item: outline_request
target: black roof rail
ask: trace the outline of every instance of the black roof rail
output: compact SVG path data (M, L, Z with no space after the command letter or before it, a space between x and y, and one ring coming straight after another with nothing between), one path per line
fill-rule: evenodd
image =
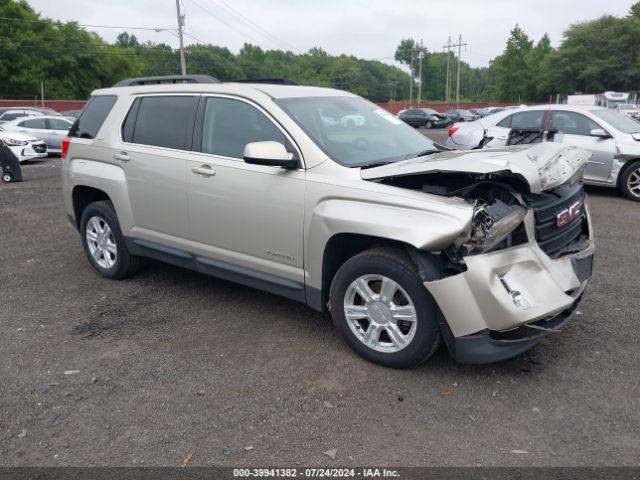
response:
M136 86L146 85L165 84L191 83L204 84L221 83L217 78L207 75L195 74L186 76L178 75L139 77L122 80L113 85L113 87Z
M288 78L261 78L257 79L245 79L233 80L229 82L236 83L249 83L268 84L291 85L298 85L300 84Z

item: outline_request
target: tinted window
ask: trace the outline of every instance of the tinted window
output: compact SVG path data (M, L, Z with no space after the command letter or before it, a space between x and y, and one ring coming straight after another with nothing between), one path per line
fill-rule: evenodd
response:
M28 116L29 116L29 114L25 112L10 112L3 115L2 118L3 121L8 121L16 119L21 117Z
M97 134L104 121L115 103L117 98L116 96L107 95L107 96L93 96L86 105L81 114L69 131L69 136L74 137L93 139Z
M261 141L276 141L285 145L285 135L264 114L254 107L242 101L222 98L207 98L203 121L202 152L242 159L245 146L249 143Z
M197 98L192 96L159 96L157 97L146 97L141 99L132 137L133 143L177 149L186 149L188 137L192 135Z
M32 118L30 119L21 121L18 125L22 127L28 128L39 129L46 129L46 123L45 119L41 118Z
M71 122L61 119L48 119L49 124L49 128L55 130L69 130L72 124Z
M543 123L543 118L546 112L545 110L539 110L535 111L527 111L521 112L514 114L511 123L511 128L520 129L542 129Z
M133 134L135 122L139 107L141 98L137 98L130 109L124 122L122 128L122 135L123 141L128 142L132 142L133 138Z
M591 130L601 128L598 124L582 114L566 111L554 111L552 114L551 130L567 134L589 136Z
M496 124L496 126L506 128L511 128L511 122L514 115L509 115Z

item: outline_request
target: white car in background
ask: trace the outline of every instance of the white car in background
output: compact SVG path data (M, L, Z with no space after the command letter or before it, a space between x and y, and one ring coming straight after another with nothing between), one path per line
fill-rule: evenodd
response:
M622 103L615 106L614 110L622 114L632 118L636 120L640 120L640 110L638 106L632 103Z
M8 131L15 131L28 134L46 143L48 152L51 153L60 153L62 140L68 135L69 130L74 122L62 116L38 116L36 117L22 117L5 123L0 126L0 130Z
M548 130L552 133L551 142L572 145L591 151L592 155L586 166L583 179L586 184L597 185L617 188L629 199L640 202L640 123L611 109L599 106L552 104L509 109L473 122L457 123L450 128L446 144L449 148L466 150L480 148L504 147L508 142L512 129L534 131Z
M44 113L32 108L0 108L0 124L3 124L9 121L15 120L17 118L28 116L44 116Z
M4 130L0 132L0 139L4 144L8 146L21 163L35 159L47 157L48 153L46 143L29 134L23 133L16 131L8 131Z

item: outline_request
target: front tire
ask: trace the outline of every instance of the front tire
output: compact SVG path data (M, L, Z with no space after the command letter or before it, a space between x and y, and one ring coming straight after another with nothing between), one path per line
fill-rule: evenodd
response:
M333 280L330 293L331 312L335 326L352 349L369 361L393 368L408 368L416 366L430 357L439 347L441 340L437 319L437 305L423 285L415 265L403 250L391 248L373 248L351 258L340 267Z
M101 201L92 203L86 207L81 217L80 230L83 246L88 259L95 269L103 276L113 279L121 279L132 275L140 269L142 262L142 258L130 254L126 246L113 205L108 201Z
M2 178L3 182L8 183L10 183L13 179L12 175L9 173L4 173L2 176Z
M428 121L430 122L427 122L425 126L426 126L427 129L429 129L433 128L433 126L432 122Z
M628 198L633 201L640 202L640 161L636 161L625 169L620 179L620 183L619 184L621 192Z

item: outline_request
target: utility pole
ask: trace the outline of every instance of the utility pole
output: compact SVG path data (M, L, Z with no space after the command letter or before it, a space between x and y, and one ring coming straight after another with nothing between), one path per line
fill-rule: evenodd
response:
M413 93L414 71L414 54L415 50L413 47L411 50L410 72L410 96L409 103L411 104L413 101Z
M44 89L43 82L41 79L41 105L43 109L45 107L44 100Z
M447 44L443 48L447 49L446 79L445 86L445 103L448 104L450 95L450 49L452 45L451 42L451 37L449 36Z
M460 33L459 37L458 42L456 46L458 47L458 68L457 72L456 95L456 107L460 106L459 105L459 101L460 81L460 75L461 53L461 48L463 45L466 47L467 43L463 44L462 41L462 37Z
M179 0L176 0L176 4L178 25L178 32L180 52L181 72L182 76L186 76L186 65L184 45L183 34L184 21L184 17L181 13Z
M419 73L418 94L418 105L419 107L421 102L422 84L422 62L424 54L423 46L423 42L421 39L420 47L418 48L419 64Z

